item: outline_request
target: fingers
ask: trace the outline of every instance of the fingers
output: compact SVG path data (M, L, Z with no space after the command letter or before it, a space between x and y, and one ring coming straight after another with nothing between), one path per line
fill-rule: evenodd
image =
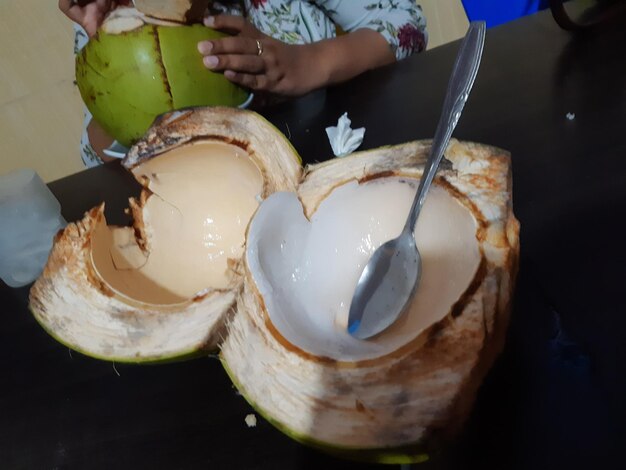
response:
M261 59L264 44L260 42L267 37L243 17L235 15L219 15L206 17L203 23L208 27L229 33L231 36L217 40L205 41L198 43L198 51L204 56L203 61L207 68L220 71L229 70L247 73L256 74L265 71L267 54Z
M232 82L251 89L260 91L269 90L269 80L267 75L261 74L251 74L238 72L231 70L227 70L223 73L225 77Z
M263 37L262 33L242 16L232 15L218 15L214 16L209 16L204 19L205 26L234 35L242 34L251 37L258 38Z
M203 64L209 69L222 72L226 78L232 82L254 90L290 94L298 92L297 80L286 79L293 67L295 50L284 44L263 34L244 18L240 16L224 15L218 15L205 18L204 23L207 27L231 33L229 37L200 42L197 46L198 50L203 56Z
M73 0L59 0L58 2L58 6L61 11L66 14L73 5Z
M66 15L66 16L74 21L80 16L80 12L81 8L79 4L78 4L73 0L59 0L58 5L60 11Z
M203 57L203 62L206 68L216 71L231 70L239 72L254 73L262 73L265 69L265 63L260 57L247 55L221 55L219 56L212 55Z
M259 47L256 40L248 37L228 37L219 40L211 41L203 41L198 44L198 49L201 54L204 55L203 62L206 67L213 70L231 70L239 72L251 73L256 74L264 71L266 67L265 58L259 55Z
M250 38L236 37L230 37L215 41L206 41L198 44L198 50L204 55L203 60L205 67L214 71L223 71L226 78L235 83L256 90L263 90L269 87L269 79L266 73L266 66L265 57L259 56L256 40Z
M96 3L100 6L101 5L108 5L112 0L58 0L58 6L61 11L67 15L70 10L74 7L80 8L84 7L90 3ZM116 1L113 1L114 6L115 5Z
M236 37L227 37L217 40L198 42L198 49L200 53L204 55L215 54L236 54L259 55L259 47L256 39L240 36ZM263 47L262 45L261 45L261 52Z

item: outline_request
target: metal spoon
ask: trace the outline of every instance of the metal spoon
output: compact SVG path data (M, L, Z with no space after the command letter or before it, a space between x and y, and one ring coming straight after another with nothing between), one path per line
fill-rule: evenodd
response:
M364 339L374 336L389 327L406 309L414 296L421 273L421 259L415 243L414 228L426 196L454 129L458 121L475 79L481 59L486 29L484 22L472 22L459 50L448 86L441 117L436 130L429 157L404 229L398 237L383 244L374 253L365 267L357 284L349 310L348 331L354 337Z

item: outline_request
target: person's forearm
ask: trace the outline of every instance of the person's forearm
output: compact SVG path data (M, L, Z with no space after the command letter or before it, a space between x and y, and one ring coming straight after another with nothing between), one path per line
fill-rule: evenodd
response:
M345 35L303 46L310 49L305 56L309 56L312 62L308 66L310 79L315 82L311 86L315 88L338 83L348 80L368 70L395 62L395 57L389 45L382 35L371 29L360 29Z

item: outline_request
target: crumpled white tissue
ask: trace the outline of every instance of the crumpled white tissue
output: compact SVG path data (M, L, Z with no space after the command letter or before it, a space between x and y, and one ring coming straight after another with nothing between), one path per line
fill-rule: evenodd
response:
M364 138L365 128L351 129L351 122L346 111L339 119L336 127L327 127L326 130L333 152L336 157L343 157L355 151L361 144Z

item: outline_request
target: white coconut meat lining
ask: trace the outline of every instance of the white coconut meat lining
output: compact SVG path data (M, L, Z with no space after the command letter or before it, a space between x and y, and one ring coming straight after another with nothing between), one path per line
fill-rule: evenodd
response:
M471 212L444 188L435 185L429 194L415 230L416 242L423 260L423 272L416 297L409 310L387 331L367 341L355 339L346 332L347 318L351 299L360 273L374 251L383 243L401 232L415 192L417 181L413 179L390 177L360 183L353 181L337 188L323 201L309 220L305 217L301 203L294 193L276 193L263 202L252 222L248 233L247 262L273 325L288 341L310 354L342 361L357 361L379 357L397 350L450 312L451 308L469 286L480 264L481 254L476 236L477 224Z

